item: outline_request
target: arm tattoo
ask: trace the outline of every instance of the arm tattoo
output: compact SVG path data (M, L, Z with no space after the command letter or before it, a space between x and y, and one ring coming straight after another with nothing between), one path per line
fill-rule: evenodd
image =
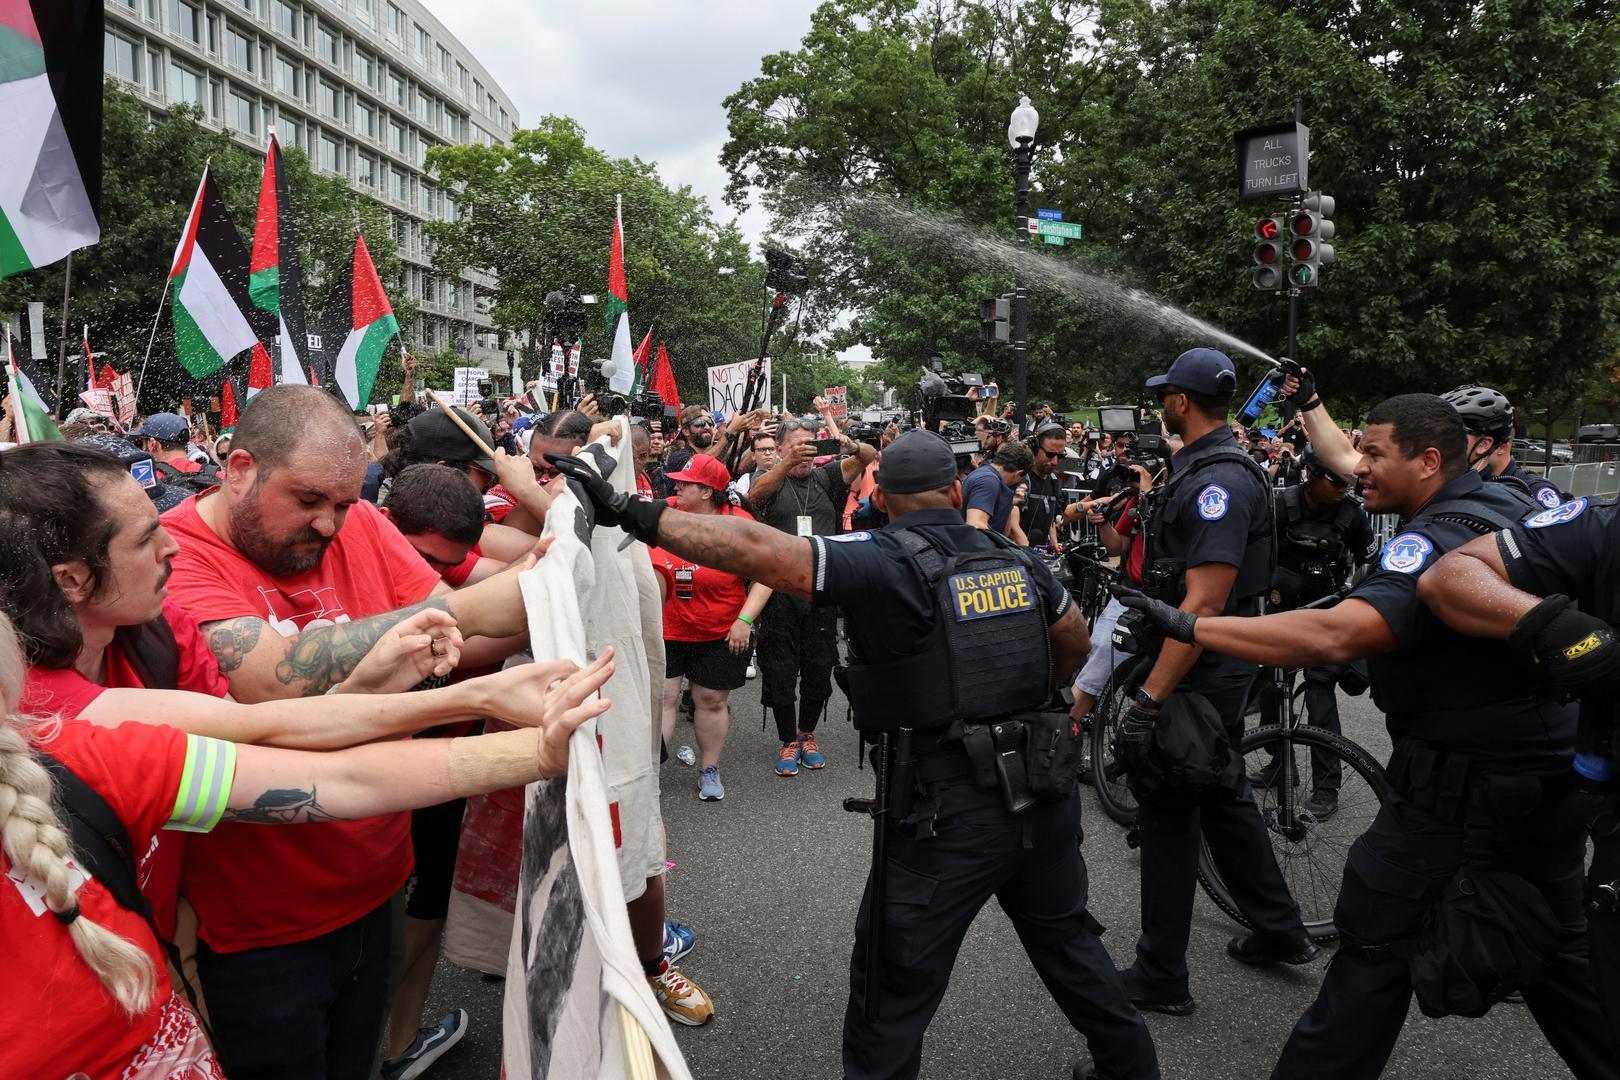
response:
M756 522L743 521L728 516L667 512L660 517L658 538L661 546L701 565L732 573L800 597L807 597L811 594L813 562L809 541Z
M317 696L346 679L385 632L402 620L422 609L431 607L449 612L448 601L442 598L434 598L415 605L348 623L335 624L304 631L289 640L286 657L276 664L275 673L279 682L289 686L303 682L303 696Z
M267 824L288 824L348 820L328 812L318 801L316 788L313 784L307 791L300 789L269 789L256 798L252 807L239 809L226 809L219 822L237 822Z
M207 644L216 657L221 673L228 676L240 668L243 662L256 646L265 624L263 620L253 617L242 617L208 624L205 630Z

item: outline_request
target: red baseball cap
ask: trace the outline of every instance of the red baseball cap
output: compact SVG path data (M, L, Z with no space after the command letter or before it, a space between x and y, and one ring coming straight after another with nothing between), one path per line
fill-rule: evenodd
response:
M705 485L718 491L726 489L732 478L727 467L714 456L705 454L694 454L683 470L666 474L666 479L672 482L689 482Z

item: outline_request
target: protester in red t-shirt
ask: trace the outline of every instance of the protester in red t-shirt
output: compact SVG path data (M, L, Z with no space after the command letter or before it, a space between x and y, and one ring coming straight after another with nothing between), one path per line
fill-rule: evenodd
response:
M145 851L163 828L205 833L222 820L282 824L362 818L512 786L566 771L568 737L579 724L609 707L605 699L585 704L613 672L611 662L575 672L552 692L532 681L526 695L537 729L458 740L386 741L322 755L244 745L136 722L108 729L79 720L40 722L19 711L24 677L23 653L9 619L0 613L0 914L0 934L6 942L6 985L17 991L0 1014L0 1077L154 1076L220 1080L225 1076L189 1009L174 995L160 947L144 918L122 906L95 875L98 866L75 855L55 810L54 782L35 754L47 753L106 801L128 833L134 851ZM318 1061L299 1060L277 1075L313 1075ZM284 1017L286 985L260 988L277 996L274 1010ZM314 1019L304 1013L286 1022L303 1023Z
M425 605L449 611L467 636L463 663L494 664L520 647L527 624L515 573L505 573L453 593L372 505L359 501L367 457L357 427L338 399L315 388L283 385L260 392L241 415L219 487L180 504L163 521L180 545L169 588L200 625L237 700L256 701L321 694L342 681L388 627ZM228 826L190 846L182 884L199 915L199 968L221 1052L233 1076L288 1072L287 1061L312 1059L331 1075L369 1068L386 995L391 902L410 873L409 817L398 813L374 820L321 824L288 836ZM287 1014L263 1009L262 985L269 977L284 981L310 1021L288 1028ZM335 994L326 989L330 963L357 952L361 960Z
M693 723L701 767L699 799L718 800L725 796L718 768L729 725L728 693L744 685L750 655L753 620L763 608L772 590L759 584L750 589L740 577L699 565L656 547L649 554L663 585L666 682L663 704L663 735L666 742L673 739L683 676L689 681L693 699ZM694 455L683 469L667 476L677 492L669 501L674 508L691 513L733 515L752 520L752 515L728 503L725 492L731 478L725 466L715 456Z

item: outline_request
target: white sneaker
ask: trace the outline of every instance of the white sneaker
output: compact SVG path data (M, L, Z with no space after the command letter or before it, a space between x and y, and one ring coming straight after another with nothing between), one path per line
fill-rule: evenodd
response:
M746 679L753 679L757 677L757 672L756 668L753 664L749 664L746 670Z

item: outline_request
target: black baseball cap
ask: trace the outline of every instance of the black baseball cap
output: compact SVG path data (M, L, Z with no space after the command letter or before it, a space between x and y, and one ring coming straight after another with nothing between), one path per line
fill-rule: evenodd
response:
M919 428L900 435L881 451L876 479L879 488L888 493L907 494L937 490L954 482L958 475L955 458L949 444L937 434Z
M1235 393L1237 385L1235 366L1226 354L1211 348L1194 348L1183 353L1174 361L1167 373L1149 378L1145 384L1148 389L1157 389L1167 385L1213 397L1227 396Z
M432 407L414 418L405 426L410 435L412 454L455 464L473 464L495 476L496 466L442 409ZM458 408L454 410L460 419L488 445L493 445L494 441L489 428L478 416Z

